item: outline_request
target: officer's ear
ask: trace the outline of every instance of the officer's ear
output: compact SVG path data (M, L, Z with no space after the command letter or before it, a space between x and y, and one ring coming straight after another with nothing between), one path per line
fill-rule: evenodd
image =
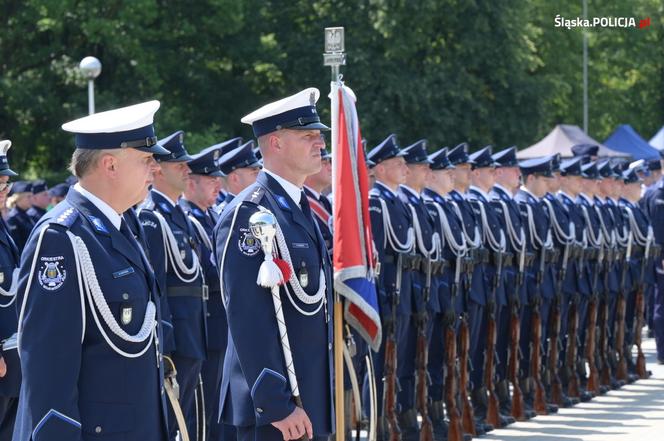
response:
M116 156L110 153L105 153L101 158L99 163L101 168L106 175L113 176L117 173L118 169L118 160Z

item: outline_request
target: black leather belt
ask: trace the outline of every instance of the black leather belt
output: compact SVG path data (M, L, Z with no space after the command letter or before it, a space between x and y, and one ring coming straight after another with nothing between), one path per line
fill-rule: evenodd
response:
M201 298L208 301L209 297L208 285L204 285L201 287L184 286L172 287L167 287L167 297L188 297Z

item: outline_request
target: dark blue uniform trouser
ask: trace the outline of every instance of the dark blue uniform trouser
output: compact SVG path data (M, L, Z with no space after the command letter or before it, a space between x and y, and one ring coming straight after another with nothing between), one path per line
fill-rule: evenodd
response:
M207 441L235 441L235 429L233 426L218 422L220 389L222 370L222 361L224 356L224 352L218 351L208 351L208 357L203 363L201 371L201 375L204 387L205 413L207 424Z
M664 360L664 275L657 273L657 285L655 291L653 309L653 321L657 352L657 358L660 360Z
M203 361L196 359L174 355L173 359L177 372L176 378L179 385L179 389L180 393L179 398L180 405L186 422L190 439L195 439L196 429L196 415L194 399L194 394L199 382L199 376L201 372ZM173 411L169 407L169 438L174 441L178 428Z
M18 402L18 397L0 397L0 441L11 441L16 417Z
M272 425L265 425L263 426L255 426L237 427L237 437L238 441L283 441L283 436L281 432ZM310 441L327 441L329 437L327 436L314 436Z

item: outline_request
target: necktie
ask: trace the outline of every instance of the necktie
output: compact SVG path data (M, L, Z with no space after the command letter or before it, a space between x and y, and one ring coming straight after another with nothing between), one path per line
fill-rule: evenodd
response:
M120 231L125 237L135 250L141 255L141 251L137 240L128 225L128 224L123 217L121 223Z
M301 209L308 221L312 222L312 215L310 207L308 201L307 195L302 190L300 200L300 207Z

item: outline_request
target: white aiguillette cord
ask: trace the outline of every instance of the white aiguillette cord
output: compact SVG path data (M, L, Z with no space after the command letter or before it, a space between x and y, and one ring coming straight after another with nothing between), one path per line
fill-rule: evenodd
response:
M171 229L167 222L161 213L153 211L159 222L162 231L163 243L165 250L166 268L170 260L170 267L173 268L175 275L184 283L191 283L197 278L201 269L196 253L192 251L192 263L191 267L187 267L182 257L179 252L179 247ZM188 275L192 277L187 278Z

